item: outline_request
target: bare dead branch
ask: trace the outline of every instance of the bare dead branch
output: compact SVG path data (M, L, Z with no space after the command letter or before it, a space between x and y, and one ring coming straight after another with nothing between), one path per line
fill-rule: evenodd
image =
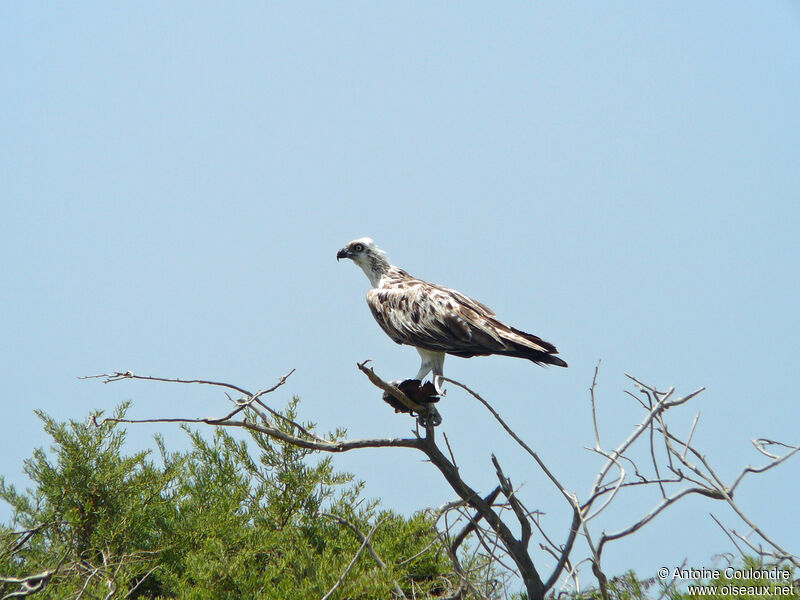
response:
M105 423L125 423L129 424L164 423L201 424L239 428L258 432L297 446L308 449L334 453L344 452L361 448L394 447L419 448L421 440L414 438L374 438L332 441L326 440L317 441L298 437L284 432L274 427L263 426L249 421L241 421L206 418L166 418L144 419L126 419L110 417L98 419L94 416L93 421L95 425L99 426Z
M734 501L730 493L729 489L724 486L715 472L708 464L705 457L700 457L701 461L713 479L719 485L719 490L728 504L745 523L766 542L776 550L777 550L784 559L792 562L795 566L800 567L800 558L787 551L773 539L765 534L762 529L749 519ZM796 451L786 454L786 458L796 453ZM785 459L775 461L775 466Z
M251 394L239 386L206 380L188 380L137 376L128 371L96 376L106 383L128 379L217 386L243 394L243 399L233 400L236 408L219 418L95 419L95 423L194 423L247 429L304 448L332 453L372 447L404 447L419 450L439 471L460 499L440 507L435 523L443 517L445 534L438 534L461 581L452 598L461 598L471 590L477 595L469 574L489 561L519 574L531 598L539 600L564 577L563 590L570 580L580 590L579 567L589 561L604 600L608 600L608 582L600 562L606 544L633 535L680 499L695 494L727 502L752 531L745 537L725 528L713 517L740 551L734 536L760 555L800 564L800 560L767 537L736 505L732 495L747 475L768 471L800 452L800 447L764 439L752 440L757 450L770 460L764 466L746 466L729 487L722 482L703 454L692 445L700 414L695 417L684 440L671 432L665 418L667 411L687 403L705 388L677 398L674 387L662 392L628 375L638 393L626 392L646 410L643 420L612 450L603 449L598 422L596 390L600 363L596 366L589 390L595 446L588 449L604 458L587 498L582 504L577 495L568 491L535 451L516 434L489 403L464 384L448 378L441 378L468 392L485 407L513 440L531 456L573 510L565 544L556 546L539 522L539 513L527 509L494 455L490 456L500 485L483 497L462 479L448 437L444 435L447 455L436 445L435 426L438 413L432 405L416 402L395 385L380 378L364 361L356 366L375 386L419 416L415 437L332 441L321 437L261 402L261 397L283 384L291 372L272 388ZM623 491L657 485L662 499L624 528L593 538L589 524ZM529 547L534 524L545 542L539 546L556 560L555 568L544 583L532 561ZM369 551L381 569L387 569L369 541L376 527L366 536L342 517L321 513L352 528L363 544L326 599L340 586L365 548ZM467 536L474 533L479 542L465 568L456 555ZM579 532L585 537L591 556L575 563L570 557ZM649 458L640 457L631 450L640 439L649 446ZM114 583L108 567L86 572ZM507 523L512 513L520 526L520 540L516 538ZM465 521L461 531L448 541L450 529ZM251 409L261 422L247 418ZM402 598L402 590L395 581L395 593ZM761 538L756 544L748 539L752 534ZM412 561L430 547L405 561ZM233 418L243 412L244 419ZM501 493L505 500L496 502ZM510 558L514 566L503 561Z
M597 384L597 379L601 360L600 359L595 367L592 383L589 389L593 423L595 435L595 448L599 449L601 447L600 440L600 436L597 421L595 398L595 392Z
M684 445L684 452L682 456L685 458L686 452L688 452L694 433L700 417L700 413L698 412L695 417L691 426L690 431L687 437L686 443Z
M603 547L607 542L627 536L633 533L652 520L666 508L680 499L691 494L698 494L717 499L722 499L721 494L717 494L705 488L691 488L682 490L674 495L664 499L643 517L630 526L615 533L602 535L598 547L598 553L602 552Z
M502 566L505 570L519 576L520 574L518 569L504 561L503 555L513 558L505 549L501 547L502 542L495 533L478 526L474 531L479 544L484 550L491 561Z
M713 514L714 513L709 513L709 515L726 535L737 549L739 552L742 559L746 559L746 555L744 552L739 546L736 541L734 537L722 524Z
M766 450L766 446L778 446L792 450L796 450L798 446L794 446L777 441L771 440L764 438L759 438L751 441L758 451L770 458L778 459L779 455L772 454Z
M480 513L482 517L499 537L504 547L518 568L523 582L528 590L537 598L544 595L543 584L539 575L526 548L516 539L511 531L489 504L461 479L456 468L444 455L435 443L433 436L433 427L427 427L427 434L420 447L430 460L439 470L454 490L463 500Z
M667 400L672 396L673 389L664 394L662 398L658 399L652 407L643 421L634 430L613 452L609 453L608 459L605 465L598 474L594 488L596 490L605 478L608 472L615 463L617 458L626 452L629 447L636 441L647 428L655 417L668 408L682 404L688 401L703 391L704 387L678 400L668 403ZM644 386L640 382L631 376L626 375L641 386ZM645 390L649 393L651 390Z
M663 484L658 462L656 458L655 447L655 428L653 422L651 421L648 428L649 432L649 442L650 454L653 467L656 476L655 479L657 482L663 499L666 498L666 492Z
M20 578L0 576L0 582L7 584L18 585L20 588L3 596L1 600L24 597L37 593L45 589L52 579L62 568L67 558L66 552L54 567L29 576Z
M0 577L0 582L10 584L14 584L19 585L19 589L3 596L3 600L28 596L37 593L45 588L54 574L56 573L56 569L49 569L39 573L22 578L6 577Z
M478 394L465 385L455 380L450 379L442 376L442 380L449 382L463 389L484 405L512 438L532 457L543 471L553 483L561 492L571 506L573 506L573 499L553 474L547 467L536 452L531 449L508 425L494 408L484 399Z
M433 404L422 404L415 401L400 390L397 386L392 383L385 381L375 374L374 369L365 365L370 361L369 359L357 364L358 369L363 372L374 385L391 396L412 412L419 416L425 424L431 420L435 426L441 422L441 418Z
M456 469L458 469L458 467L454 454L450 445L449 440L446 433L444 431L443 433L443 437L445 441L451 460L451 461Z
M771 462L761 467L756 467L748 466L744 468L729 489L729 494L732 496L738 486L747 474L751 473L756 474L765 472L777 466L799 452L800 452L800 447L787 446L783 444L782 445L792 449L782 456L775 456ZM764 454L769 455L769 453L764 452L762 448L754 442L755 447Z
M626 473L624 468L620 462L621 455L614 453L608 453L601 449L594 450L608 459L609 463L615 465L619 470L619 475L610 485L610 495L605 499L603 503L593 514L589 514L589 509L591 506L593 499L599 497L595 494L603 481L596 481L592 496L583 506L581 518L584 523L597 517L613 500L616 496L625 480ZM604 469L603 474L603 479L608 471Z
M561 550L560 556L557 557L557 563L548 579L545 583L545 587L548 591L556 584L564 569L569 563L569 558L578 532L581 524L581 512L576 498L573 510L573 516L567 539Z
M491 454L491 459L496 470L496 474L502 490L512 509L516 516L521 528L521 536L519 541L523 547L527 549L532 533L531 526L528 515L517 497L510 480L505 475L495 455Z
M116 372L109 374L102 374L78 377L82 380L89 379L102 379L102 383L106 384L126 379L146 380L170 383L210 385L210 386L227 388L238 392L246 397L250 397L253 395L246 390L236 385L218 381L199 379L186 379L136 375L131 370L123 372ZM295 371L293 368L290 372L280 378L277 384L268 390L264 390L263 394L270 393L283 385L286 381Z
M450 547L451 552L455 553L466 538L471 533L476 529L478 523L482 516L479 512L473 515L469 520L466 526L462 530L454 539ZM501 490L501 486L498 486L483 499L486 504L491 506L495 501Z
M418 413L425 412L425 407L408 397L395 385L385 381L376 375L372 367L367 368L366 364L371 361L369 359L357 364L357 367L366 375L375 386L391 395L410 410Z
M4 551L0 556L2 557L15 554L35 535L47 527L53 524L51 521L46 523L42 523L30 529L9 533L7 537L18 537L18 539L14 546Z

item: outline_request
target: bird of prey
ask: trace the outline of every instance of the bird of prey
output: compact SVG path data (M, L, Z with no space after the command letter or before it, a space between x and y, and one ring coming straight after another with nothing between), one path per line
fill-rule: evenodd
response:
M420 382L432 370L435 391L440 394L445 354L468 358L495 354L529 359L540 365L546 364L567 367L567 363L555 355L558 351L554 345L500 321L489 307L455 290L423 281L390 264L385 253L377 247L372 239L364 237L353 241L337 252L337 259L350 259L364 271L372 286L365 297L375 319L388 336L397 343L414 346L420 354L421 365L416 377Z

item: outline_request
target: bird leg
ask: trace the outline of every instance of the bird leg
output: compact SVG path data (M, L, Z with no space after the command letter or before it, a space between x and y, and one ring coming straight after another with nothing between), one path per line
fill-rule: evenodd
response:
M431 371L433 366L431 363L423 361L423 362L417 374L414 378L415 379L420 381L420 385L424 380L425 376Z
M445 395L442 389L443 366L445 355L444 353L439 353L436 357L432 369L433 381L436 392L439 396Z
M433 376L432 380L437 394L442 396L441 381L443 374L443 365L445 356L445 352L437 352L426 350L421 348L417 348L421 358L421 365L416 377L420 382L421 386L425 377L429 372L433 371Z

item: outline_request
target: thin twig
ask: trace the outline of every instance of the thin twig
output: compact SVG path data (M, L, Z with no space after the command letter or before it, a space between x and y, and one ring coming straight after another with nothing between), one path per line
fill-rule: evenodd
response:
M722 530L730 540L739 552L743 559L746 559L747 557L743 550L739 546L734 538L731 534L713 514L714 513L709 513L709 515Z
M595 435L596 446L597 450L601 447L599 431L597 421L595 397L595 391L597 383L597 379L601 360L600 359L595 367L592 383L589 389L593 423Z
M363 536L360 531L356 530L359 535L363 537L361 546L333 587L323 596L321 600L327 600L338 588L350 572L365 548L370 546L370 540L381 524L387 520L389 516L387 516L373 526L367 535ZM331 515L327 513L320 513L327 516L339 519L335 515ZM405 596L400 589L401 598L405 598ZM384 564L382 568L386 568Z

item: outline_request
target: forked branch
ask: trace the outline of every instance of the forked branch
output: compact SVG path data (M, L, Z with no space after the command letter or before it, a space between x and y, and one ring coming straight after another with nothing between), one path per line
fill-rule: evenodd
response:
M565 542L557 546L543 529L536 512L527 509L494 455L492 461L499 484L489 495L481 495L462 478L448 441L446 454L438 446L436 438L437 412L431 403L420 404L393 383L382 380L365 361L356 365L372 384L420 418L412 438L324 439L268 405L266 397L284 384L293 371L281 377L274 386L252 393L237 385L201 379L188 380L136 375L129 371L93 376L107 383L125 380L140 380L179 384L198 384L220 388L234 407L219 417L130 419L110 418L97 419L95 423L183 423L247 429L302 448L333 453L365 448L401 447L419 450L439 471L459 498L439 511L445 518L444 543L462 583L453 597L460 597L471 586L465 568L459 563L458 552L467 536L474 534L491 560L501 564L510 558L509 566L520 576L531 600L541 600L561 579L578 585L578 565L589 562L599 583L601 594L607 598L606 577L602 570L602 553L607 544L631 536L686 496L699 495L728 503L751 530L747 537L725 529L731 540L738 539L764 555L800 566L800 560L765 534L734 502L734 493L746 476L770 470L800 452L800 447L768 440L753 440L754 447L769 461L760 467L746 466L730 485L724 484L704 455L692 443L700 415L695 417L684 438L671 432L665 416L671 410L686 404L703 391L703 387L685 396L677 396L673 388L663 392L629 376L639 394L629 393L645 411L642 421L614 449L603 449L598 421L597 368L590 389L591 416L595 442L588 450L604 458L584 501L567 489L539 455L508 424L491 404L465 385L448 378L443 379L463 389L483 405L512 439L530 456L570 507L571 516ZM622 492L655 486L659 488L660 502L616 532L593 534L594 521ZM556 563L548 578L543 581L533 561L530 543L536 529L541 536L540 546ZM576 562L572 557L579 531L589 547L589 557ZM369 542L374 530L367 535L355 530L363 544L352 565L364 549L370 551L377 564L383 564ZM451 536L449 528L466 521L457 534ZM634 452L645 439L644 458ZM340 586L352 566L345 571L330 593ZM446 516L453 510L459 515L452 525ZM517 539L509 523L516 521L520 533ZM751 542L750 535L758 535L760 543ZM401 597L402 591L395 581L395 593Z

